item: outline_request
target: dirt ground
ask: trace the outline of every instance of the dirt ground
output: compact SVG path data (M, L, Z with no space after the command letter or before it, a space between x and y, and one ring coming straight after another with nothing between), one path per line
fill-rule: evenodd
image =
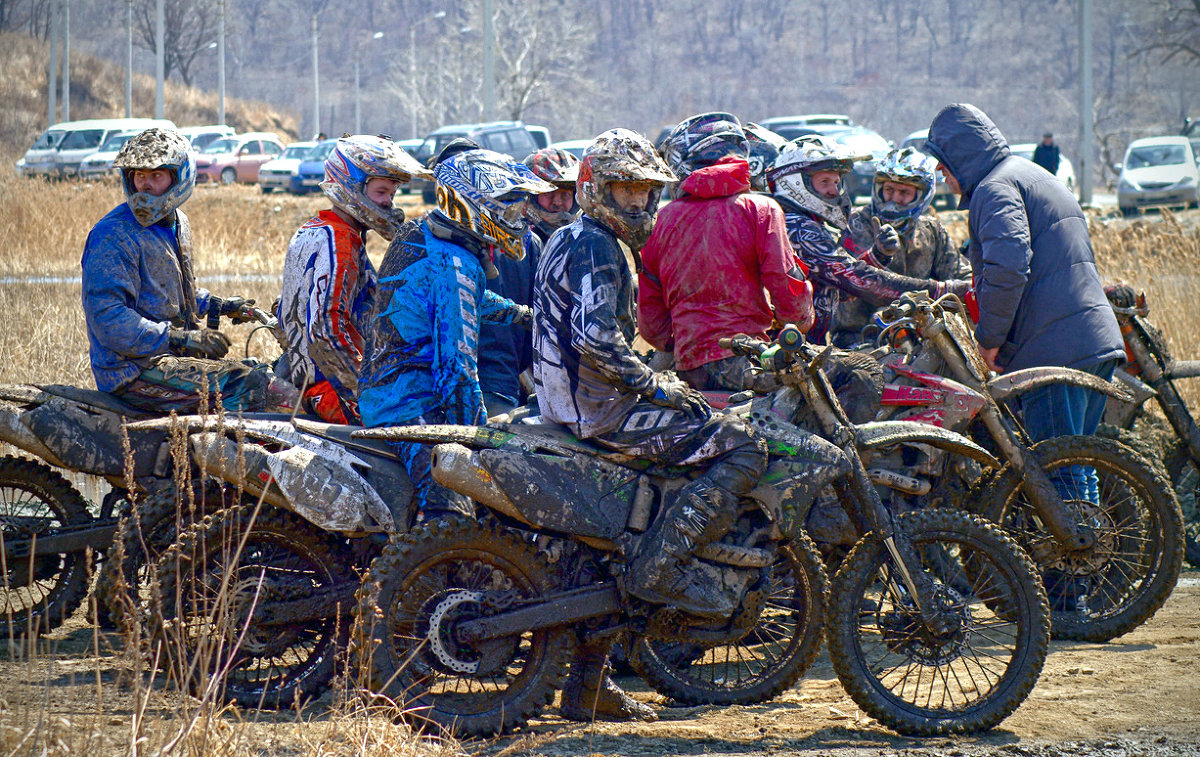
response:
M1200 571L1188 570L1164 608L1144 626L1109 644L1055 642L1038 684L1027 701L994 731L978 736L919 740L896 736L862 714L843 691L824 656L800 683L774 701L755 706L674 708L634 677L620 680L636 697L659 706L660 721L647 724L571 724L551 715L533 722L523 733L491 741L461 744L450 752L492 755L724 755L728 757L811 754L845 757L931 755L938 757L1135 757L1200 756ZM35 722L70 721L113 732L108 744L118 747L127 728L130 701L127 688L118 683L124 661L102 650L111 637L96 638L79 618L59 631L51 648L33 661L0 660L0 731ZM300 754L290 748L274 749L266 738L251 754ZM306 721L328 717L309 712ZM160 716L168 720L173 716L164 708Z

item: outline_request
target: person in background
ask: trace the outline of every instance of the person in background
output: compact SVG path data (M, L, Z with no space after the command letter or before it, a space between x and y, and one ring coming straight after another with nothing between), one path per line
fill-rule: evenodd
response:
M325 162L325 179L320 186L332 205L307 222L291 237L285 261L282 291L277 315L287 343L284 362L289 380L303 390L303 408L330 423L355 424L360 422L356 396L367 321L376 296L377 274L366 253L365 236L370 230L391 241L403 226L404 211L392 205L396 188L416 177L430 179L433 175L388 138L363 135L341 137Z
M242 297L220 298L196 286L192 265L192 233L190 223L180 207L191 195L195 182L195 164L189 141L174 129L149 128L126 142L113 162L120 171L125 200L97 223L87 237L82 258L82 297L92 370L98 389L115 395L133 407L155 413L177 412L183 414L212 411L218 398L226 410L260 411L266 409L291 410L299 400L298 391L286 381L273 377L268 367L225 359L231 344L228 336L215 329L200 327L201 319L214 315L235 317L254 301Z
M1047 132L1043 135L1042 142L1038 144L1033 153L1032 160L1034 163L1044 168L1052 175L1057 175L1060 163L1060 148L1053 142L1053 133Z
M770 379L751 370L751 361L718 345L721 338L745 334L767 341L772 322L794 323L806 331L813 322L811 285L789 242L783 212L772 198L752 192L748 140L736 116L726 113L704 113L686 119L673 128L660 147L671 169L680 179L675 200L663 208L641 257L643 266L638 283L638 325L640 335L658 351L673 352L678 376L696 389L742 391Z
M407 223L388 248L379 270L379 290L370 320L359 382L359 406L365 426L448 424L481 425L486 419L478 375L479 323L530 323L532 311L484 288L485 276L496 276L495 257L503 255L519 258L525 253L523 239L528 229L525 207L530 195L553 191L553 186L537 178L523 165L495 152L452 143L439 156L433 170L438 206L415 223ZM473 515L469 502L432 481L430 446L417 443L393 442L411 477L419 520L426 521L454 514Z
M966 280L970 279L970 263L952 244L939 218L925 213L933 201L936 183L936 160L909 147L892 151L877 165L870 204L854 210L849 217L849 233L856 247L868 250L866 260L874 265L911 278L944 281ZM861 343L862 330L870 323L876 308L862 298L840 301L835 310L832 341L836 346L850 348ZM897 234L880 237L875 230L876 223L890 226Z

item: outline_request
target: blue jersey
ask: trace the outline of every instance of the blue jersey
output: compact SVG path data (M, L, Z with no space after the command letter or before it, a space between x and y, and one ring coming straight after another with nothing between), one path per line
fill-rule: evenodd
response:
M379 269L379 286L375 309L370 321L359 382L359 406L365 426L402 425L422 418L429 422L480 424L485 421L477 364L480 322L514 323L519 317L518 305L485 289L485 276L474 251L435 236L424 218L420 223L410 224L393 240Z

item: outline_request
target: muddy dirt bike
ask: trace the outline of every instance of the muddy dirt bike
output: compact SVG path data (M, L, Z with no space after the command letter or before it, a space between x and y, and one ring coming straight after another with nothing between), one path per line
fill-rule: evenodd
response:
M1053 602L1055 638L1101 642L1120 636L1144 622L1162 606L1178 580L1182 559L1182 514L1170 487L1147 460L1123 444L1097 436L1063 436L1032 445L1017 416L1005 403L1031 390L1052 383L1067 383L1102 392L1120 402L1132 396L1117 386L1086 373L1058 367L1031 368L994 376L982 362L959 300L951 295L933 301L922 293L909 293L880 313L880 342L905 344L882 361L891 374L879 417L914 419L967 431L972 414L979 412L970 434L1007 462L1001 472L986 476L968 460L956 459L937 450L901 449L902 458L889 461L894 467L908 463L910 474L921 486L907 494L897 487L887 493L896 501L917 505L949 504L971 510L1006 528L1037 562ZM1098 500L1090 498L1073 472L1080 468L1092 469L1098 480ZM938 377L949 374L960 388L938 384ZM867 455L869 467L888 460ZM1063 497L1062 490L1081 489L1076 496ZM905 395L904 385L921 389ZM940 406L950 399L954 407Z
M126 423L151 418L153 414L131 407L109 393L63 385L0 385L0 439L37 459L10 456L0 457L0 527L4 541L1 619L16 633L49 631L71 615L87 595L89 580L87 560L89 550L102 556L112 543L121 516L129 512L130 488L138 499L158 495L165 488L175 489L175 472L168 430L160 427L128 433L128 451L121 430ZM91 505L58 469L103 478L113 487L98 506ZM202 512L224 506L223 492L198 486L199 494L187 499ZM240 318L270 317L251 307Z
M1148 321L1149 307L1144 293L1135 294L1129 287L1119 286L1105 290L1120 325L1126 348L1127 364L1115 373L1114 380L1123 384L1133 395L1132 401L1108 403L1105 420L1118 428L1145 434L1160 453L1184 513L1186 560L1195 567L1200 567L1200 427L1181 394L1176 381L1200 378L1200 361L1173 359L1162 332ZM1147 402L1155 399L1169 427L1162 428L1161 420L1147 412Z
M998 528L966 513L935 509L894 518L879 500L858 455L857 445L912 433L954 444L963 453L991 460L981 448L951 432L902 422L853 428L820 368L828 355L805 346L800 331L790 327L780 333L786 348L738 338L734 350L755 355L786 386L731 408L768 441L771 462L758 487L744 498L736 525L722 540L696 550L694 568L740 589L741 603L730 619L707 620L639 601L625 591L624 567L650 524L698 471L662 469L577 439L559 425L541 423L524 408L485 427L434 426L363 430L355 435L434 443L434 478L486 507L492 518L437 520L391 542L364 579L352 642L374 693L400 704L411 717L463 734L490 734L518 728L548 705L561 683L575 637L633 632L647 638L717 647L728 645L787 650L772 663L773 689L789 685L806 666L820 635L800 600L805 575L823 568L803 528L805 515L819 489L832 484L864 535L834 579L825 622L832 661L843 685L863 710L892 729L915 736L992 728L1021 704L1039 676L1049 640L1049 605L1029 557ZM815 409L823 430L817 435L790 423L806 407ZM938 570L929 569L927 554L940 555Z
M151 637L164 657L169 676L182 688L198 696L218 685L218 698L250 707L285 707L321 694L332 680L336 656L345 650L359 574L380 551L390 534L406 531L414 514L411 508L412 488L408 473L385 442L350 437L359 428L303 419L269 420L247 415L238 418L186 417L190 463L207 476L241 492L241 504L210 515L184 532L156 563L157 588L147 612ZM153 421L134 425L140 429L167 423Z

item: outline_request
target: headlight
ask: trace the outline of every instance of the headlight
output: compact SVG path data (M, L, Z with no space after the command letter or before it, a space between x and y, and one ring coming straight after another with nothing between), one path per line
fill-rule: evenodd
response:
M1123 191L1130 192L1139 191L1139 188L1127 179L1123 178L1119 181L1118 191Z
M1187 176L1180 180L1178 183L1179 186L1187 187L1188 186L1193 186L1197 184L1196 178L1191 176Z

